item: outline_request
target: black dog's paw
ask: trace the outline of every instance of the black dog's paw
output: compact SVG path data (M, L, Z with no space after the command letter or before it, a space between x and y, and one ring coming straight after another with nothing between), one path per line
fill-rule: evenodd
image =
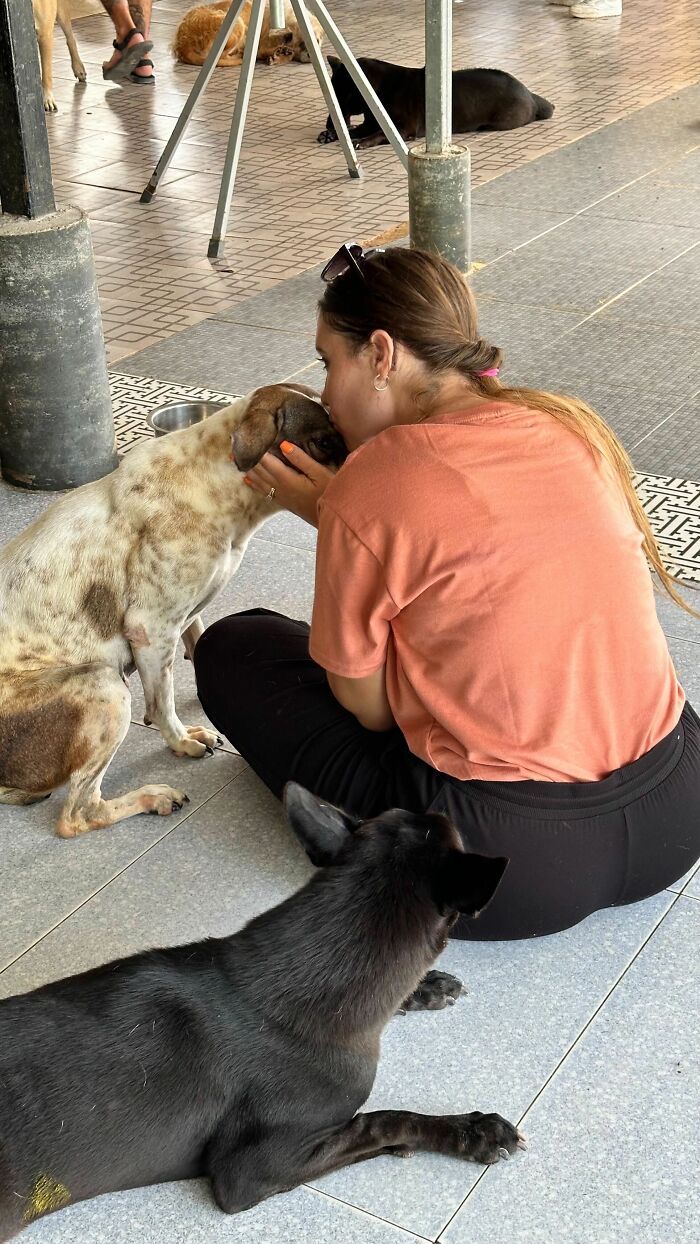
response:
M476 1111L465 1115L452 1117L450 1123L453 1130L453 1139L454 1147L449 1150L456 1156L485 1165L492 1165L503 1159L507 1159L520 1148L527 1148L524 1136L509 1122L497 1114L486 1114Z
M404 1001L398 1013L406 1013L407 1011L443 1009L448 1006L454 1005L458 997L466 992L462 982L454 976L448 973L432 970L422 979L414 993Z
M329 144L338 141L338 137L336 133L328 129L325 129L318 134L317 138L317 142L321 144Z

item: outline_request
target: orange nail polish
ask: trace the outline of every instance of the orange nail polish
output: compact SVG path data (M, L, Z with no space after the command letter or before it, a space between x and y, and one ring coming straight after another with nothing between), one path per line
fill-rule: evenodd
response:
M289 453L294 449L294 445L290 442L285 440L280 443L280 447L284 453Z
M247 475L245 476L244 477L244 483L248 485L251 485L251 481L249 477Z

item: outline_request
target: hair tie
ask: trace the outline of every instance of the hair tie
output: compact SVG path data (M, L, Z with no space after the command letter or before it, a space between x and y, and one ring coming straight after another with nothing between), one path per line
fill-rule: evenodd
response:
M499 367L494 367L489 369L481 371L475 373L477 377L496 377L499 375L500 369Z

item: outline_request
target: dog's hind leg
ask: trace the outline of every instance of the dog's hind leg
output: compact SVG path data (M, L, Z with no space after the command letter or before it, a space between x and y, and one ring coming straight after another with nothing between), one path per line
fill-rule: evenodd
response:
M183 792L165 785L148 785L107 801L101 797L101 783L105 772L129 728L131 699L128 689L116 671L106 668L81 679L80 695L84 705L78 747L82 746L81 763L72 771L69 791L57 823L57 835L64 838L71 838L145 812L166 815L181 808L188 798Z
M0 803L4 804L20 806L25 806L42 801L49 797L51 792L39 793L34 793L11 787L0 786Z
M57 9L57 19L65 37L70 55L72 69L77 80L84 83L87 79L85 67L80 57L72 26L70 8L68 0L58 0Z

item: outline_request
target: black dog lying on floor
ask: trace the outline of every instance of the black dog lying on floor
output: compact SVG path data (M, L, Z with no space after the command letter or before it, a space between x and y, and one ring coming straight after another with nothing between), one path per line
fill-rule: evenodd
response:
M414 1007L416 986L445 945L457 912L475 915L493 896L508 861L464 853L459 836L444 817L392 811L362 824L290 783L285 799L288 818L313 862L322 869L298 893L230 937L139 954L0 1002L0 1241L7 1241L39 1215L109 1191L208 1174L220 1209L232 1214L327 1172L384 1152L404 1156L421 1149L492 1164L525 1144L516 1128L496 1114L426 1116L396 1110L356 1115L373 1086L382 1030L405 998ZM430 972L421 1005L442 1006L462 988L454 977Z
M477 68L452 71L452 130L456 134L479 130L508 130L551 117L555 107L549 101L530 92L526 86L513 76L500 70ZM360 57L358 63L404 139L408 141L425 136L425 69L406 67L375 59ZM367 148L388 142L379 125L341 60L334 56L328 56L332 71L332 84L342 114L348 126L352 116L363 115L363 122L350 129L350 136L356 148ZM325 143L337 141L337 133L329 115L325 130L318 135L318 142Z

